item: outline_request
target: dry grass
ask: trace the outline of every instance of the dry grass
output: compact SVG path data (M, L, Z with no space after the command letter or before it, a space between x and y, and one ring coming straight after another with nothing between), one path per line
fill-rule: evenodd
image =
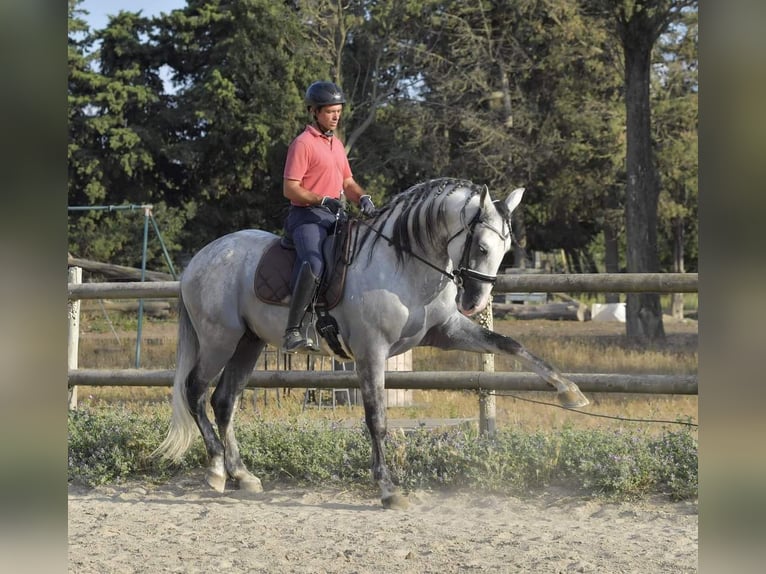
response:
M665 321L666 342L652 347L638 347L628 344L624 334L625 325L614 323L495 320L495 329L520 341L531 351L565 372L686 374L698 372L697 321L671 321ZM80 368L129 368L134 366L136 332L134 319L113 320L111 328L99 313L85 313L81 321ZM639 395L602 393L589 395L592 404L585 410L594 413L640 419L697 420L697 396ZM531 430L567 427L586 428L608 425L615 427L638 424L591 417L559 408L529 403L518 398L497 396L497 424ZM360 406L302 410L304 390L246 391L239 417L255 416L268 419L309 416L321 418L363 420L363 412ZM443 391L414 391L412 407L389 407L389 419L474 418L478 416L478 396L475 392ZM143 326L141 366L145 368L169 369L174 367L175 351L175 323L172 319L160 321L147 320ZM80 403L103 404L119 403L136 408L168 403L170 389L142 388L91 387L79 389ZM478 370L479 358L472 353L446 352L430 348L418 348L413 353L414 370ZM520 370L520 366L511 358L499 356L495 358L497 371ZM555 403L553 393L517 393L520 398ZM272 351L259 361L258 368L276 369L277 354ZM293 368L306 368L306 357L293 358ZM329 359L323 365L318 362L313 365L314 369L330 369ZM278 368L285 368L283 357ZM652 425L660 430L663 425Z

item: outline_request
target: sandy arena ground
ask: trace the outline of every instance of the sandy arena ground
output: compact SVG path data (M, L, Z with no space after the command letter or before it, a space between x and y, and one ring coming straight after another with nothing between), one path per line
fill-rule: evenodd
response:
M341 573L380 574L493 572L498 573L602 573L679 574L697 572L698 518L696 502L673 503L658 499L627 503L616 503L554 491L528 498L461 492L410 492L410 507L407 511L383 510L374 492L309 489L265 484L266 492L255 495L232 490L219 494L202 486L202 473L184 476L159 487L137 482L93 489L69 486L69 572L80 574L202 572L230 573L307 574Z

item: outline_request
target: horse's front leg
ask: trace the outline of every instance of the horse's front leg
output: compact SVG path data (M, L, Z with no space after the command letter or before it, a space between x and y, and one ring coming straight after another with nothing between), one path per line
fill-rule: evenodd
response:
M385 361L379 361L380 364L373 367L366 362L357 360L357 368L365 413L365 420L371 436L372 464L372 472L374 480L378 483L381 494L381 502L385 508L404 509L408 506L407 498L399 493L398 489L392 482L386 461L384 441L387 433L387 426L384 389L385 385L384 376Z
M544 360L534 355L516 340L484 328L460 314L455 314L450 321L431 330L422 344L452 350L460 350L484 353L501 353L513 355L529 368L557 390L557 397L561 405L567 408L577 408L586 406L589 402L577 385Z
M544 360L531 353L519 343L512 338L488 331L490 339L495 340L499 350L513 355L557 390L557 399L564 408L578 408L586 406L590 403L576 384Z

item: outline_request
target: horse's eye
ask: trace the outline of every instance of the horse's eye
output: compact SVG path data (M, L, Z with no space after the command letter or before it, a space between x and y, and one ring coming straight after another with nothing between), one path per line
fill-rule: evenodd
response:
M481 245L478 245L479 252L483 255L485 255L488 253L488 249L483 245L479 244Z

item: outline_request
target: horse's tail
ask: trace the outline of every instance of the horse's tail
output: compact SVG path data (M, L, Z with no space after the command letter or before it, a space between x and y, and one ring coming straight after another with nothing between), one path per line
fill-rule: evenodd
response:
M153 457L160 457L178 463L198 435L197 427L190 410L187 397L187 380L196 363L199 349L199 342L182 297L179 292L179 309L178 336L176 358L176 366L172 396L172 416L168 435L152 454Z

